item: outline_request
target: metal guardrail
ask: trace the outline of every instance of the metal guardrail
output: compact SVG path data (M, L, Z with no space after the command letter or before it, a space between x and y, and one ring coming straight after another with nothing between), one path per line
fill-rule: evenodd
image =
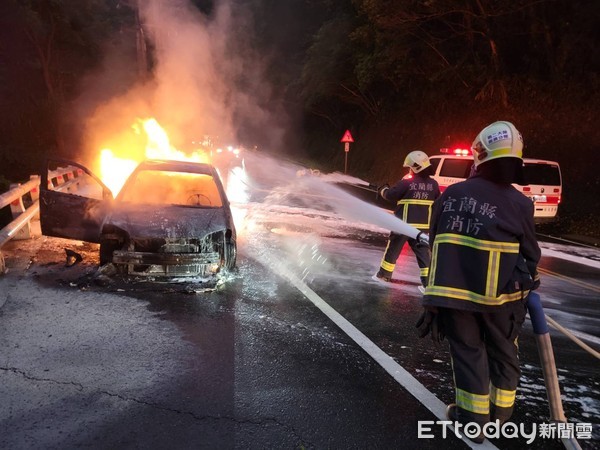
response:
M10 205L13 219L10 223L0 230L0 274L4 273L6 269L4 260L1 249L9 240L28 239L33 237L31 231L31 220L35 218L39 218L39 193L40 177L37 175L32 175L29 181L23 184L13 184L8 191L0 195L0 209ZM48 173L48 187L55 190L71 192L79 189L82 180L83 170L75 167L70 166L66 167L60 167ZM26 201L31 204L25 209L24 197L31 197Z

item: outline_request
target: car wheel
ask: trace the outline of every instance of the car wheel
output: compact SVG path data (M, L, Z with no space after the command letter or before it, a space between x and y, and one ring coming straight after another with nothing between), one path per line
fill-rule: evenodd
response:
M236 262L237 253L236 246L235 242L229 241L225 242L224 255L224 267L228 270L232 270L235 268Z
M100 257L100 265L104 265L112 262L113 252L118 249L120 243L113 241L104 241L100 243L100 251L99 249Z

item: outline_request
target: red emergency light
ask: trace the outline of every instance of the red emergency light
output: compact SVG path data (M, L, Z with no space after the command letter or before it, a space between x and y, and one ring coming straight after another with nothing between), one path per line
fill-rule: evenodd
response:
M439 153L451 154L459 156L470 156L472 155L472 151L470 149L464 148L441 148Z

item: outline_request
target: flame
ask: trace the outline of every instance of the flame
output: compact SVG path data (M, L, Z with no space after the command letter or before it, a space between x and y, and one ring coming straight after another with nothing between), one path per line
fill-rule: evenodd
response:
M119 192L128 176L133 172L138 163L137 161L126 159L116 157L110 149L106 148L101 150L100 161L101 172L100 176L103 182L113 193L114 196Z
M145 159L156 159L201 162L210 162L210 156L205 150L198 150L187 154L172 146L167 133L154 118L138 119L132 126L134 133L139 136L145 133L146 140L140 152L140 142L130 136L120 141L118 149L110 148L105 148L101 150L99 158L99 170L101 181L116 195L121 189L126 180L138 164Z

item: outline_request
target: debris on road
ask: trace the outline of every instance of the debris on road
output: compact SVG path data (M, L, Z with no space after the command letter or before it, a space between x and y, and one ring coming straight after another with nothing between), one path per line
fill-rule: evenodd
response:
M65 248L66 258L66 262L65 266L67 267L71 267L76 264L82 261L83 257L78 253L72 250Z

